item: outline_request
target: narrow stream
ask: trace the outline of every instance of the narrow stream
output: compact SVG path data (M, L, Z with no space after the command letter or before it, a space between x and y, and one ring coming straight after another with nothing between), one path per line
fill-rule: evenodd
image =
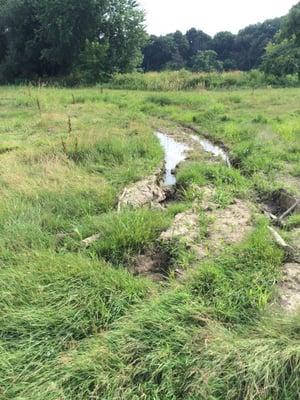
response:
M164 133L157 131L155 134L164 150L165 156L165 171L164 184L167 186L174 186L176 183L176 177L173 172L180 162L184 161L187 157L187 153L190 148L189 146L174 139ZM216 157L220 157L229 167L231 166L229 158L225 151L220 147L214 144L207 139L202 138L196 135L188 135L191 139L201 145L202 149Z
M185 160L187 156L187 152L190 148L188 146L182 143L176 141L172 138L165 134L161 132L157 131L155 134L159 140L162 147L163 147L165 155L165 171L164 184L167 186L172 186L176 184L176 178L173 172L179 163Z
M214 144L210 141L207 139L202 138L196 135L191 135L192 139L200 144L206 152L212 153L215 157L219 157L223 159L222 160L226 162L227 166L231 167L230 159L229 158L225 151L220 147Z

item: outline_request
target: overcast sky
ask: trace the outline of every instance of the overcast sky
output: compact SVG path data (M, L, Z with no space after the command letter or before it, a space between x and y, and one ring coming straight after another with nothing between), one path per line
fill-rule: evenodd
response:
M145 10L147 15L147 29L149 33L158 35L173 32L177 30L184 32L190 28L195 27L202 30L213 36L216 32L229 30L233 33L237 33L239 29L243 28L250 24L262 22L266 19L277 17L287 14L290 8L298 2L298 0L137 0Z

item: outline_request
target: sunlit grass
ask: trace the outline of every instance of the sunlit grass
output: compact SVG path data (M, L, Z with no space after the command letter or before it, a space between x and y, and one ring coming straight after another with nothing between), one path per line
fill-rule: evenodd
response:
M299 157L300 89L207 91L202 87L193 92L138 92L91 89L71 89L8 87L0 91L0 323L0 397L4 399L45 400L140 399L297 400L299 392L299 316L291 317L274 314L277 283L281 278L282 252L272 243L265 219L254 215L254 230L241 244L224 248L222 253L203 262L196 261L190 250L175 242L165 249L172 257L173 267L187 270L186 276L179 280L171 278L162 285L145 278L135 277L127 271L137 254L157 249L160 232L168 228L177 214L191 209L200 195L195 188L209 185L215 189L214 200L221 210L238 198L256 201L257 195L268 194L278 187L291 188L298 195ZM118 196L125 186L153 173L164 157L153 130L170 122L176 125L188 125L226 146L233 164L232 168L216 163L208 163L205 155L192 154L191 159L178 169L178 197L165 210L139 209L117 211ZM161 84L170 85L169 76L152 76L148 84L160 91ZM199 240L204 240L208 223L205 213L199 212ZM288 240L291 229L299 227L299 215L292 215L287 220L285 235ZM82 243L82 239L98 233L100 239L87 248ZM175 89L184 80L178 76L169 89ZM237 82L246 77L227 76Z

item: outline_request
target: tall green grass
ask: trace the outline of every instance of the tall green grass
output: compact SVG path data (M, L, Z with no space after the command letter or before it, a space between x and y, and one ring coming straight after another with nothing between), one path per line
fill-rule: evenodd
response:
M226 247L222 254L197 263L190 250L175 241L169 248L173 269L181 268L188 272L179 281L171 278L162 285L131 275L127 269L136 256L150 248L155 252L160 233L168 228L177 214L191 208L198 194L194 186L212 186L215 190L215 201L222 207L227 207L235 197L255 199L255 194L286 186L289 180L295 193L299 153L299 93L298 89L250 90L149 93L93 89L1 88L0 135L1 140L0 193L0 397L4 399L41 400L143 399L280 400L298 400L300 359L299 316L289 317L276 313L277 291L284 256L271 240L265 220L257 217L254 232L240 245ZM196 154L178 170L179 196L166 211L146 209L116 211L117 197L124 187L152 173L164 156L153 134L154 129L173 126L169 123L190 125L228 147L234 167L230 170L225 166L207 162L205 155ZM196 78L195 87L204 88L199 81L208 78L180 73L156 75L138 75L138 79L149 80L149 87L178 89L184 80ZM288 240L292 229L298 226L298 215L288 218L285 234ZM99 233L101 238L88 248L82 246L82 239ZM233 74L232 89L238 80L260 78ZM230 79L230 75L211 75L212 82ZM205 214L198 216L204 236L206 223Z
M82 340L97 335L106 329L126 312L131 306L147 296L153 290L150 283L133 277L123 269L113 269L110 265L97 261L93 261L78 255L56 254L50 251L45 251L32 254L19 256L18 265L4 268L0 271L1 279L0 301L1 305L1 323L0 334L2 350L0 360L0 385L2 398L16 398L18 391L20 396L26 386L28 390L32 384L36 392L38 385L39 375L46 374L41 378L51 387L50 379L52 363L63 358L66 352L77 347ZM30 390L25 397L31 397Z
M77 229L78 234L76 239L66 238L64 246L72 250L77 250L82 248L81 239L91 236L95 234L99 234L100 238L92 244L86 252L93 257L97 256L117 265L128 262L134 256L150 248L157 240L161 232L167 229L171 222L170 216L162 211L156 211L148 209L142 209L138 210L122 210L122 212L115 211L98 216L90 217L83 219Z
M162 399L212 398L219 399L253 398L296 399L299 383L297 377L299 366L299 319L263 320L259 322L257 318L264 310L269 298L272 294L272 283L278 274L282 255L269 241L263 222L247 242L214 261L200 265L184 282L175 284L162 295L148 300L116 323L111 331L89 340L76 350L68 352L71 361L62 367L57 363L51 372L57 384L52 394L62 393L69 399L88 399L95 398L116 399L120 398L127 399L149 398ZM43 377L39 377L39 387L32 389L35 396L40 390L48 395L43 384Z
M209 73L195 73L185 70L179 71L171 71L142 73L116 74L108 85L108 87L116 89L152 91L182 91L187 90L220 89L249 88L265 87L269 85L280 86L297 86L298 82L297 76L290 76L286 78L279 79L271 76L265 76L261 71L240 72L242 71L219 73L215 72Z

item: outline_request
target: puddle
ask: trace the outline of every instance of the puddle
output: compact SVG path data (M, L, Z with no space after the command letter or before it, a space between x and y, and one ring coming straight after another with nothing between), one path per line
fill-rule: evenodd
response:
M210 153L216 157L220 157L223 161L225 161L230 168L231 164L229 158L225 151L220 147L214 144L210 141L207 139L202 138L196 135L191 135L191 138L195 141L199 143L206 152Z
M159 140L164 150L165 154L165 169L164 184L168 186L174 186L176 183L176 178L173 172L179 163L185 160L187 156L186 152L190 149L188 146L175 140L167 135L161 132L157 131L155 134Z
M171 137L164 133L157 131L155 134L164 150L165 156L165 171L164 184L167 186L174 186L176 183L176 178L173 172L180 162L184 161L187 157L187 151L190 150L190 147L180 142L175 140ZM227 165L227 166L231 167L230 159L224 150L207 139L202 138L196 135L188 135L193 141L198 143L205 151L213 155L213 156L221 158Z

